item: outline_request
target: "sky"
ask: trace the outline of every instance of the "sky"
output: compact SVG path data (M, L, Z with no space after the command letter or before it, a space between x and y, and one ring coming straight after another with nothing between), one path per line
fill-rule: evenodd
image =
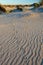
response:
M0 0L0 4L13 4L11 5L16 4L31 4L39 2L41 0Z

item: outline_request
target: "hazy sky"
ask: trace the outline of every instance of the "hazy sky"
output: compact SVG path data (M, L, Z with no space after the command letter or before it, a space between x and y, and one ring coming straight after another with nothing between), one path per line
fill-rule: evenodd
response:
M41 0L0 0L0 4L29 4L39 2Z

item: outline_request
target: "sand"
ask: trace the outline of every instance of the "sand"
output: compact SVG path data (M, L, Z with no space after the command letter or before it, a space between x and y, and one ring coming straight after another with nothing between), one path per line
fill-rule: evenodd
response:
M31 11L29 12L23 12L15 13L4 15L0 15L0 65L43 65L43 13L35 13Z

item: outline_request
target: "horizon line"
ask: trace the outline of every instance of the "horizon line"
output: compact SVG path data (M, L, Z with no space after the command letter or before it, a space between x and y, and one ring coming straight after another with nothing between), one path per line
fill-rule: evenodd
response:
M30 5L35 3L27 4L4 4L0 3L0 5ZM36 1L36 3L37 3L37 2ZM39 3L38 2L38 4L39 4Z

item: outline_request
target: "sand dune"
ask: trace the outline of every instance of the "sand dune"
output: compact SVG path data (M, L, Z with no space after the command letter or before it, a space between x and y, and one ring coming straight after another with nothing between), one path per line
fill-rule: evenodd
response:
M12 16L12 17L8 15L12 15L11 14L7 15L1 15L0 18L0 65L43 65L43 13L38 13L40 14L34 13L32 15L32 11L31 14L27 16L27 15L23 17L19 18L18 18L13 15ZM28 11L27 13L29 13ZM26 12L25 13L26 15Z

